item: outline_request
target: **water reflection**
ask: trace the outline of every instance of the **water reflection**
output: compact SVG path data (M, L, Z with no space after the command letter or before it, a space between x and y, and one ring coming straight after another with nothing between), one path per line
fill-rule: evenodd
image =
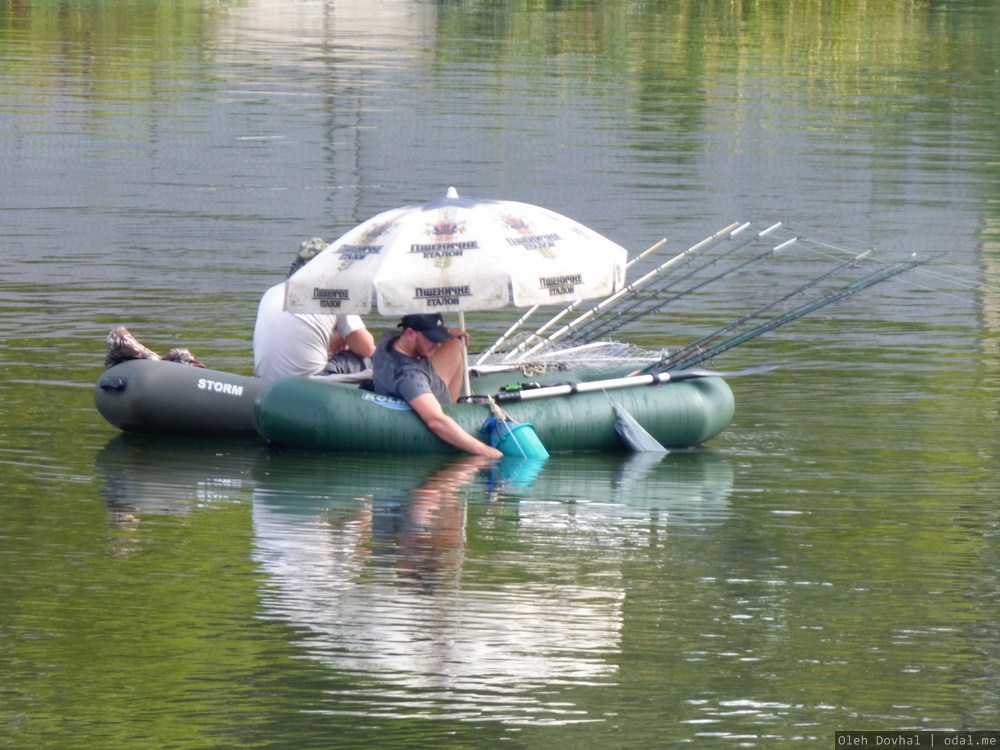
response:
M100 494L107 508L111 547L117 555L130 555L141 547L140 528L151 516L188 516L198 511L246 501L250 486L250 469L254 456L262 447L254 441L222 440L200 440L122 433L107 442L94 458L94 473L101 481Z
M142 549L140 526L161 515L185 516L233 503L252 502L252 560L265 577L256 586L260 619L286 624L293 647L339 677L328 689L323 710L332 713L486 720L507 724L551 724L601 720L571 691L618 682L626 628L627 570L634 548L667 546L678 529L722 522L728 516L734 473L726 457L706 451L650 456L573 455L527 463L512 459L353 456L271 451L255 442L155 438L122 434L109 441L95 458L95 472L103 481L101 492L118 533L114 542L119 555Z
M251 469L255 455L263 449L256 440L196 440L126 433L120 433L107 442L95 457L95 474L102 479L101 494L109 510L116 513L186 515L206 506L238 500L240 491L247 491L251 485Z
M495 492L483 496L483 487L498 487L493 466L475 457L445 460L427 467L427 460L365 460L353 465L272 460L257 475L253 512L257 559L271 580L263 605L268 614L305 628L302 644L312 658L362 679L364 698L353 688L354 700L366 700L390 713L524 721L583 718L581 713L556 704L538 692L544 686L607 679L616 671L611 657L619 651L624 593L619 579L605 579L601 585L533 580L530 559L517 566L504 561L490 572L491 551L469 547L466 537L470 502L500 503ZM504 515L503 508L485 511Z
M219 33L217 51L221 68L227 72L230 97L245 104L251 115L242 125L240 151L266 157L281 154L273 169L284 171L284 161L298 162L299 168L287 174L287 184L296 191L297 201L309 206L312 212L336 222L333 236L381 209L381 203L372 203L372 185L366 185L366 170L379 159L387 145L377 134L414 115L397 111L393 100L383 101L385 82L412 69L425 70L433 63L432 52L438 20L437 4L396 0L381 0L377 3L349 0L290 4L284 0L252 0L229 14ZM257 111L260 100L288 115L288 120L271 130L259 130ZM415 162L414 154L401 149L397 163ZM323 138L318 150L311 141L318 132Z
M556 457L543 466L488 463L472 457L449 459L360 457L348 463L332 458L290 453L261 455L254 472L253 516L256 559L270 579L262 603L266 616L302 627L301 647L313 658L364 683L336 699L337 711L353 711L357 700L376 712L522 723L594 720L587 712L542 688L606 684L616 678L624 625L623 608L626 597L621 560L634 534L648 535L650 518L659 533L672 512L695 519L719 511L732 487L732 471L725 460L710 454L677 455L641 466L624 456ZM594 543L604 550L600 574L590 569Z

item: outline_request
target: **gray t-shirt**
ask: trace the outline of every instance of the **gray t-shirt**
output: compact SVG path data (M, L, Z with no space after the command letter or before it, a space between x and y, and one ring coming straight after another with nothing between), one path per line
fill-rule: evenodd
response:
M441 404L451 404L451 395L447 386L437 373L429 360L412 358L399 352L394 348L394 344L401 334L395 331L389 331L381 337L373 358L373 386L376 393L398 397L409 403L415 398L425 393L433 393Z

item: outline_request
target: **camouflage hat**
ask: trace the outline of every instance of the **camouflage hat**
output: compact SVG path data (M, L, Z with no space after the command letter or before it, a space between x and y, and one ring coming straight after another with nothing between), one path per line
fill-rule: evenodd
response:
M296 257L291 266L288 274L289 276L293 274L328 246L322 238L315 237L301 243Z

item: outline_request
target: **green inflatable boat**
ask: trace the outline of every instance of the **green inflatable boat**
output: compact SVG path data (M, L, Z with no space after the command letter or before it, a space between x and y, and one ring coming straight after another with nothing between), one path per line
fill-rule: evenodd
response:
M261 379L167 361L144 359L123 361L104 371L94 387L94 401L99 413L112 425L123 431L135 432L204 436L256 436L253 418L253 401L268 383Z
M268 386L268 381L253 377L161 360L137 359L122 362L102 372L94 386L94 400L97 410L111 425L125 432L201 436L245 436L257 438L253 409L254 399ZM527 378L518 371L507 371L488 374L474 373L473 381L475 393L493 393ZM589 379L609 376L609 370L583 368L572 372L556 370L531 376L531 380L544 384L572 378Z
M616 405L622 407L667 449L691 448L712 439L728 426L734 413L734 397L728 385L721 377L698 377L679 381L623 387L619 378L605 390L599 383L546 387L500 396L502 409L516 422L529 423L548 452L621 450L626 446L616 430ZM283 378L270 383L254 401L254 420L258 433L270 443L279 446L341 452L353 451L404 454L455 454L456 449L434 436L404 401L357 388L300 378ZM486 441L491 438L482 428L492 415L489 403L460 403L443 407L464 429Z
M125 432L202 436L262 437L272 445L328 451L409 454L451 454L457 451L431 433L406 403L347 384L307 378L283 378L270 383L257 378L171 362L141 359L123 362L102 372L94 388L94 401L99 412L110 424ZM654 377L599 379L616 373L579 370L536 376L525 390L506 391L525 377L519 373L498 373L473 379L475 393L494 394L499 405L515 422L530 423L546 451L616 451L626 447L617 430L616 406L623 408L666 449L688 448L710 440L728 427L734 412L734 396L723 378L704 370L671 374L677 382L660 382ZM480 431L493 414L488 403L478 402L447 405L444 409L466 430L488 443L492 435ZM578 382L574 385L563 384L568 377Z

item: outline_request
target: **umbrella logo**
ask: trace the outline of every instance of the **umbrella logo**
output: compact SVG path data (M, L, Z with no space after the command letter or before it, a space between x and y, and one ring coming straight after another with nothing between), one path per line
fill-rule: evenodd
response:
M442 219L429 227L427 234L437 240L442 241L449 241L453 239L456 234L462 234L465 230L465 222L459 222L448 219Z
M443 242L428 244L414 244L410 246L410 252L420 254L426 259L450 258L456 256L463 256L465 250L475 249L480 246L476 240L471 241L451 242Z
M418 287L414 288L414 299L423 301L427 307L453 306L459 305L462 297L472 297L473 293L470 285L427 288Z
M455 235L464 233L466 229L466 222L454 219L455 209L448 207L439 212L437 221L431 225L427 225L426 234L437 242L426 244L413 243L410 247L410 253L421 253L425 259L438 259L464 255L465 250L474 249L479 247L478 241L472 240L454 242Z
M364 245L372 245L376 240L387 232L392 228L392 222L384 222L372 226L365 231L359 241L359 244Z
M382 249L382 245L343 245L337 251L341 258L342 262L340 269L346 268L350 261L358 261L363 260L371 254L376 254L380 253Z
M508 214L503 216L503 222L507 227L516 231L523 235L530 235L532 232L530 225L520 217Z
M529 223L522 218L512 214L505 214L501 222L508 228L517 232L521 237L506 237L509 246L518 246L528 250L539 250L543 256L549 258L554 257L552 253L544 252L554 247L562 238L558 233L554 232L543 234L535 234Z
M439 241L446 242L452 240L456 234L464 233L466 229L466 222L462 221L461 222L456 219L457 207L449 205L447 205L438 210L436 222L428 228L428 235Z
M390 230L393 226L391 222L381 222L365 229L355 244L346 243L338 247L336 251L340 257L340 263L337 271L342 271L350 267L353 262L365 260L370 255L378 255L383 249L383 245L374 243Z
M572 274L553 277L539 277L539 285L541 289L547 290L550 296L558 296L576 293L576 286L585 283L582 274Z
M553 248L563 238L557 233L548 233L541 235L530 235L518 238L508 237L507 240L509 246L520 246L527 250L537 250L544 251ZM548 257L552 257L551 253L542 253Z
M313 287L312 299L318 301L321 308L330 308L337 309L341 307L344 302L350 301L350 290L341 288L327 288Z

